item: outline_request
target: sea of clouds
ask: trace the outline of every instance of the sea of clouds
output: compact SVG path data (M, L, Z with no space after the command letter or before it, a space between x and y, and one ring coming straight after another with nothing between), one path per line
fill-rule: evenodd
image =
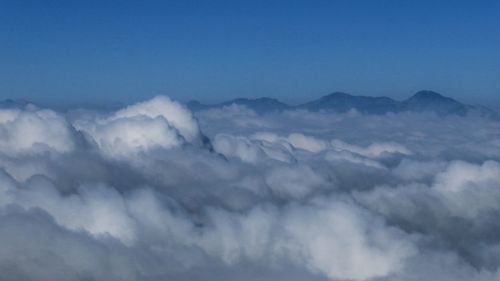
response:
M30 105L20 108L0 109L0 280L325 280L381 281L398 280L500 280L500 121L474 116L439 116L429 113L403 113L372 116L351 111L345 114L299 111L290 111L260 115L244 107L235 105L193 113L179 103L161 96L111 112L100 112L82 108L63 113Z

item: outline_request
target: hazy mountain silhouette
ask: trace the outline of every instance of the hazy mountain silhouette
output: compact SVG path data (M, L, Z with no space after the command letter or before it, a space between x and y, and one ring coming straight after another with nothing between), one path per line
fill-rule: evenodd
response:
M440 115L452 114L465 115L469 110L473 110L475 108L472 106L463 104L451 98L442 95L432 91L418 91L415 95L400 103L400 111L425 112L432 112L436 113Z
M0 100L0 108L22 108L28 105L29 104L34 104L32 103L22 99L6 99L4 100Z
M437 114L441 116L450 115L456 115L463 116L467 114L473 114L488 117L500 118L496 112L484 106L468 105L451 98L429 90L424 90L416 93L407 99L402 101L397 101L388 97L357 96L341 92L335 92L324 96L312 101L297 105L288 105L276 99L265 97L253 99L245 98L239 98L215 104L204 104L197 101L190 101L185 105L192 111L198 111L235 105L244 106L260 114L299 109L315 112L319 111L343 113L354 110L364 114L370 114L377 115L390 113L407 112L419 112L417 113L429 112ZM23 108L29 104L34 104L28 101L20 99L8 99L4 100L0 100L0 108Z
M296 106L296 108L309 110L310 111L333 111L342 113L354 109L362 113L371 114L384 114L388 112L394 112L398 111L398 102L388 97L380 97L354 96L346 93L336 92L331 94L324 96L319 99L300 105Z
M210 105L203 104L197 101L192 101L186 104L191 110L196 111L204 110L214 108L220 108L234 104L248 107L258 113L264 113L277 112L285 110L300 109L316 112L315 111L335 112L342 113L354 110L364 114L372 114L377 115L389 113L408 112L431 112L442 116L447 115L458 115L475 114L488 117L497 117L497 114L492 110L482 106L476 106L464 104L458 101L429 90L424 90L417 93L405 100L401 101L397 101L388 97L355 96L347 93L339 92L335 92L312 101L294 106L286 104L276 99L266 97L254 99L240 98L216 104Z
M212 105L206 105L201 103L197 101L191 101L187 103L187 106L190 110L195 111L203 110L213 108L221 108L227 106L236 105L245 106L250 109L251 109L260 114L286 110L290 108L290 106L276 99L264 97L260 98L254 99L243 98L239 98L224 102Z

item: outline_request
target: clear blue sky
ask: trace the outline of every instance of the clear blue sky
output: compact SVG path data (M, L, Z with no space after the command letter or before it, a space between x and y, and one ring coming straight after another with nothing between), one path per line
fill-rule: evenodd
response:
M48 103L90 103L128 102L164 93L180 100L197 99L210 102L236 97L272 96L289 102L300 102L335 91L342 91L363 95L384 95L402 99L421 89L432 89L468 102L500 104L500 0L480 1L403 1L399 0L345 1L188 1L58 1L0 0L0 98L19 98Z

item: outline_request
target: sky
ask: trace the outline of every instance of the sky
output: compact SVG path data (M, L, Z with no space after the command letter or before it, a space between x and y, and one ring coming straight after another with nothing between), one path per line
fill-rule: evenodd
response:
M500 117L482 108L460 106L425 92L409 103L393 104L383 99L365 111L366 98L356 108L337 108L290 107L285 110L261 110L235 103L192 111L181 102L194 99L209 103L240 97L270 96L291 103L308 101L337 90L359 95L385 95L401 100L424 88L467 102L500 109L500 0L490 1L208 1L20 1L0 0L0 280L136 281L185 280L394 281L500 281ZM6 98L29 100L37 105L21 103L1 103Z
M367 1L85 1L22 1L0 0L0 98L15 98L50 104L86 104L129 103L159 95L166 95L181 101L195 99L205 102L215 102L238 97L274 97L289 103L308 101L335 91L342 91L358 95L385 96L403 99L422 89L430 89L466 102L500 107L500 5L498 0L472 1L403 1L389 0Z

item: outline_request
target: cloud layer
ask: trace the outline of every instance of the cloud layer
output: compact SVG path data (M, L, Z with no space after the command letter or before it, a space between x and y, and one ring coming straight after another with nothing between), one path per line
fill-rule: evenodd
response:
M85 110L62 113L30 106L14 109L0 109L0 250L0 270L4 280L378 280L499 280L500 250L500 122L476 116L442 116L420 113L405 113L374 116L350 112L343 114L300 111L260 114L236 105L202 111L194 115L182 105L165 97L158 97L113 112L101 113Z

